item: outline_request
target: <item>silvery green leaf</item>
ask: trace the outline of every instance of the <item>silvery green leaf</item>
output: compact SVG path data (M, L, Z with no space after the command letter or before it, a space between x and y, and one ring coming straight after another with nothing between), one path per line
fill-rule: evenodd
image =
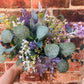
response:
M5 52L9 52L13 51L16 46L13 47L9 49L5 49Z
M39 4L39 12L42 12L42 7L40 1Z
M36 20L38 19L38 16L34 10L34 8L31 13L32 18Z
M24 64L23 69L23 71L27 71L28 69L28 68L27 64Z
M0 63L4 63L7 57L5 54L0 54Z
M10 43L12 40L12 33L10 32L11 31L6 29L2 31L1 36L1 40L5 43Z
M19 66L20 66L21 63L21 59L19 59L16 61L16 65Z
M1 44L0 47L0 54L4 54L2 53L6 50L5 49Z
M42 48L43 44L43 42L41 41L39 41L36 43L39 48Z
M47 6L44 13L44 18L45 20L45 16L47 15Z
M69 68L69 64L68 61L63 59L62 61L61 59L61 63L60 61L56 66L57 70L61 73L67 72Z
M35 25L33 19L31 17L30 22L30 26L32 29Z
M49 28L45 26L39 26L37 29L37 36L38 40L43 40L48 34Z
M71 42L66 42L68 43L61 43L59 44L61 51L62 54L66 56L70 55L71 54L75 51L75 44Z
M49 57L49 58L53 58L57 57L57 56L59 53L59 46L55 44L47 44L44 49L45 55Z

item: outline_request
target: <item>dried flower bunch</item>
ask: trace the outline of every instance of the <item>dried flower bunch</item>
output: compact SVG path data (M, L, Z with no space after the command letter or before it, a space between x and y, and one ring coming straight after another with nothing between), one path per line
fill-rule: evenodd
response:
M40 3L39 4L39 12L35 12L35 10L32 10L31 13L27 12L25 8L23 8L21 12L22 12L22 16L19 18L18 19L15 15L10 17L10 16L4 14L0 14L0 22L6 25L7 28L6 29L2 31L1 36L1 41L2 45L0 45L0 62L3 63L4 63L7 57L8 52L9 54L9 58L12 60L16 55L20 55L19 56L17 60L16 65L19 66L21 62L22 63L24 64L23 69L25 71L30 70L30 68L32 68L34 73L36 73L40 75L41 76L47 72L45 71L51 71L49 72L53 74L56 70L57 70L62 73L66 72L69 68L69 64L68 62L69 58L72 62L72 60L78 61L80 60L74 59L73 60L71 55L75 50L78 51L80 50L76 50L75 46L73 43L69 42L70 37L66 29L67 25L66 25L67 23L65 19L64 20L62 15L61 14L62 20L57 18L53 16L49 16L47 13L47 7L46 7L44 12L42 12L42 7ZM83 49L83 45L80 49L82 50ZM83 62L81 61L80 61L81 63ZM5 44L5 49L4 47Z

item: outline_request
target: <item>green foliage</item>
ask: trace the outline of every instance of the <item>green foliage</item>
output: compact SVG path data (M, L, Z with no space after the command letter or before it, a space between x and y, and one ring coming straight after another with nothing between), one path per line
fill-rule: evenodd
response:
M13 51L16 46L13 47L9 49L5 49L5 52L9 52Z
M16 65L19 66L20 66L21 62L22 62L21 59L19 59L16 61Z
M1 44L0 46L0 55L2 55L4 53L5 49Z
M27 39L29 35L29 30L26 26L22 25L20 25L14 28L14 33L18 40L19 41L21 42L23 39Z
M39 48L42 48L43 44L43 42L41 41L39 41L36 43Z
M44 26L39 26L37 30L37 36L38 40L42 40L48 35L48 31L49 31L48 27Z
M70 55L71 54L72 54L75 49L75 45L73 43L69 42L67 43L60 43L60 45L61 53L66 56Z
M6 54L0 54L0 63L4 63L7 57Z
M1 40L5 43L10 43L12 40L12 33L8 30L6 29L2 31L1 36Z
M81 44L80 50L83 50L84 46L84 43L82 46Z
M53 58L57 57L57 56L59 52L59 46L55 44L50 44L46 45L44 49L45 55L51 57L49 58Z
M67 31L67 32L71 33L72 32L72 28L70 26Z
M11 51L9 55L9 57L11 60L15 57L16 57L17 54L15 52Z
M63 21L65 20L65 19L63 15L61 14L60 14L62 22Z
M36 20L38 19L38 17L35 11L34 12L34 8L31 13L32 18Z
M39 4L39 12L42 12L42 7L40 1Z
M67 72L69 68L69 64L68 61L63 59L62 61L61 59L61 63L60 61L56 66L57 70L62 73Z
M12 52L14 50L15 46L9 49L5 49L1 44L0 47L0 63L4 63L7 57L5 53L4 55L4 52ZM10 55L9 54L9 56L10 56Z
M23 71L27 71L28 67L26 63L23 67Z

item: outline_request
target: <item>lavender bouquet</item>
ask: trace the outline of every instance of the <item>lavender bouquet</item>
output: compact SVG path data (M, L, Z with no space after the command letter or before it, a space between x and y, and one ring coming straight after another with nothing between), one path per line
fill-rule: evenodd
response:
M10 17L10 16L4 14L0 14L0 22L6 25L7 28L6 29L2 31L1 36L1 44L3 45L0 45L0 62L3 63L4 63L7 57L7 54L9 54L9 58L12 60L15 56L19 55L17 61L16 60L16 65L18 66L22 63L24 64L23 69L25 71L31 70L29 69L32 68L34 73L36 73L40 75L41 76L47 72L45 71L51 71L49 72L53 74L56 70L57 70L62 73L66 72L69 68L69 64L68 62L69 58L72 62L72 60L78 61L80 60L74 59L73 60L71 54L76 50L75 45L71 42L69 42L70 37L67 32L65 27L67 23L65 19L64 20L62 15L61 15L62 20L57 18L53 16L49 16L47 13L47 7L46 7L44 12L42 12L42 7L40 3L39 4L39 12L35 12L35 10L32 10L31 13L29 12L24 8L21 10L22 14L20 18L17 18L15 15ZM82 61L79 62L83 63L82 62ZM82 48L81 51L83 48L82 46ZM5 49L4 47L5 45Z

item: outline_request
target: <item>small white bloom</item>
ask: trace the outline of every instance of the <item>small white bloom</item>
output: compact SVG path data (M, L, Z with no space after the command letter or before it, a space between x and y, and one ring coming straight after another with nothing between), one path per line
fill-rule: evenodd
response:
M27 52L30 53L29 49L27 49Z
M27 52L24 53L27 54Z
M23 56L19 56L20 60L22 57Z
M21 24L21 22L17 22L17 24Z
M24 60L23 64L27 63L25 62Z
M28 56L26 56L26 59L28 59Z
M20 20L20 18L17 18L17 20Z
M21 49L19 52L22 53Z
M22 50L25 50L24 46Z
M14 27L16 27L17 26L13 20L12 22Z
M26 47L26 45L23 46Z
M26 39L21 40L24 42L25 40Z

